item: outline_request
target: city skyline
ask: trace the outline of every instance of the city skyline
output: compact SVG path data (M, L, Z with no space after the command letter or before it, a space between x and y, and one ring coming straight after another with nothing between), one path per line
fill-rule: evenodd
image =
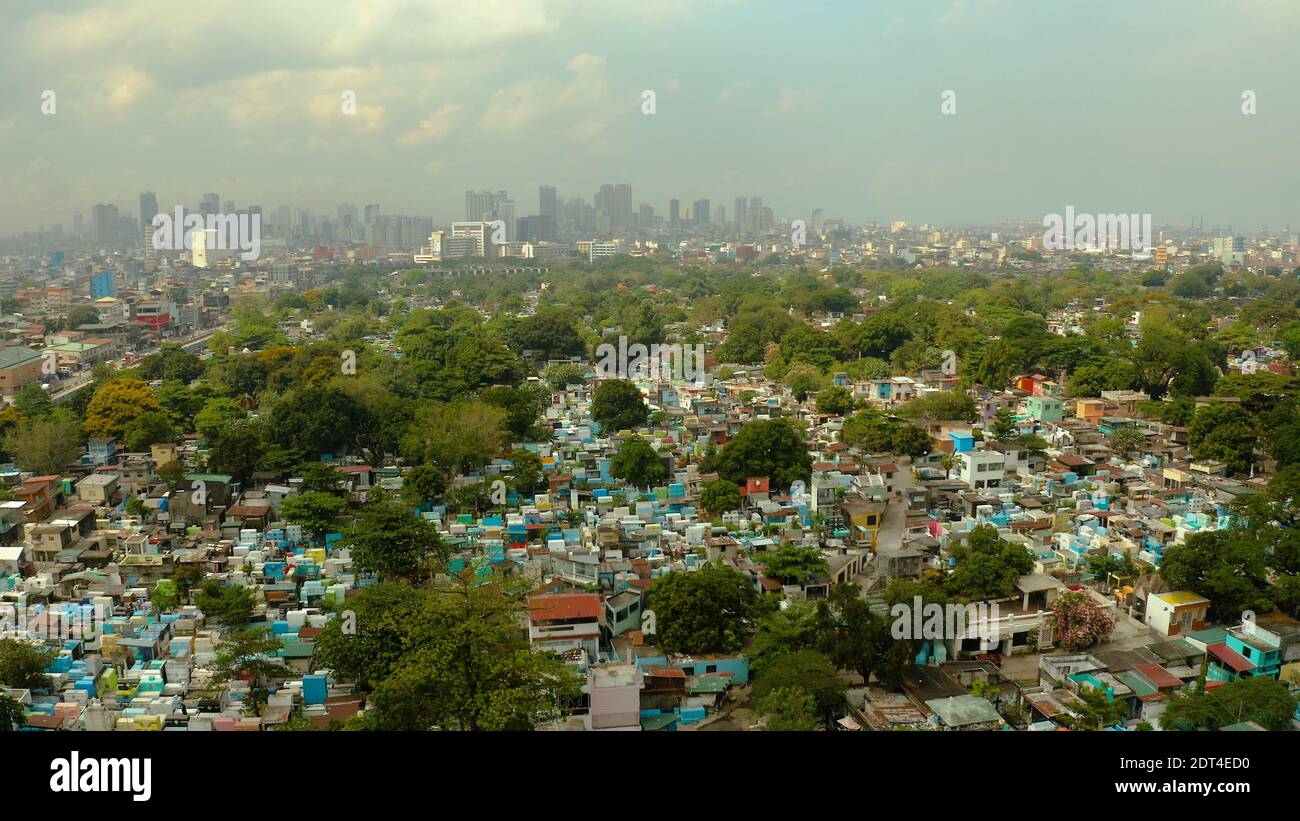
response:
M1279 229L1300 219L1287 195L1300 173L1270 158L1285 156L1300 117L1300 73L1286 36L1300 19L1297 8L1262 0L1197 8L1156 1L1134 8L1088 2L1049 7L1017 2L878 3L850 15L844 3L798 8L770 2L666 3L647 10L631 4L518 0L465 7L368 3L360 26L353 3L322 11L297 2L256 9L267 21L260 34L238 26L240 14L203 12L182 30L145 4L18 3L0 60L19 81L0 88L0 236L61 224L103 202L132 214L142 191L157 191L163 211L211 192L269 210L285 204L330 213L340 203L381 203L387 213L424 215L443 225L463 217L465 190L510 190L519 217L535 213L538 184L590 201L602 184L631 181L633 214L643 202L665 216L672 198L686 205L705 198L735 219L733 200L761 192L777 218L809 218L814 209L852 224L901 220L949 227L1034 219L1071 205L1083 211L1152 213L1156 223ZM343 114L349 92L355 94L355 114ZM1256 113L1242 113L1249 90ZM224 32L244 43L227 49Z

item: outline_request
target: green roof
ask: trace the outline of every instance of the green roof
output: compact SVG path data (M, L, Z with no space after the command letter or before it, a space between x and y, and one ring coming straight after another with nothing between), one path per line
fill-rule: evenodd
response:
M0 369L13 368L41 358L44 355L40 352L24 346L2 346L0 350Z
M702 676L695 682L688 685L687 689L688 693L718 693L725 692L728 685L726 679L716 676Z
M1130 671L1123 671L1115 675L1116 678L1128 686L1136 696L1140 697L1153 694L1157 692L1157 688L1141 676Z
M647 731L659 730L670 725L676 720L676 716L672 714L662 714L653 716L640 716L640 722L642 730Z

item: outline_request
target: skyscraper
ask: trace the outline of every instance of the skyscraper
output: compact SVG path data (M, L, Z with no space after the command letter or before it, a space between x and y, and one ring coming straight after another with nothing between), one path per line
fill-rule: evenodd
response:
M513 241L516 230L514 204L505 190L495 192L484 190L482 191L466 191L466 221L473 222L481 221L488 222L502 220L505 224L507 241Z
M140 197L140 230L151 230L153 223L153 216L159 212L159 197L154 196L152 191L146 191Z
M676 199L671 199L669 205L669 219L670 227L675 228L679 226L680 216L680 202Z
M544 217L550 216L558 223L559 217L557 190L554 186L544 185L539 187L539 215Z
M118 239L119 218L116 206L112 204L96 204L92 211L92 224L95 241L102 245L114 244Z
M201 215L206 216L209 214L217 214L220 210L220 201L218 193L205 193L201 198L199 210Z
M743 233L746 229L746 218L749 206L747 197L735 197L734 208L733 214L735 218L737 230Z
M613 198L611 215L613 228L621 230L625 230L630 227L632 214L632 193L630 184L616 184L613 189Z
M693 220L696 225L702 226L710 224L710 201L707 199L696 200L693 206Z

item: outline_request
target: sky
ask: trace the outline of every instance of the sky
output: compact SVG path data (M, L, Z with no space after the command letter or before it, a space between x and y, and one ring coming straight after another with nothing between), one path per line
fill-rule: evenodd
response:
M666 215L669 199L708 199L730 211L736 196L762 196L778 218L808 218L814 208L852 223L989 224L1065 211L1151 213L1157 225L1232 225L1238 230L1299 226L1300 4L1291 0L782 0L261 0L177 5L166 0L5 0L0 38L0 235L60 223L102 201L135 215L141 190L156 191L161 209L196 205L204 191L271 213L282 204L333 214L338 203L379 203L383 212L428 215L443 223L463 218L465 189L509 190L519 216L536 212L539 184L590 200L601 183L632 183L634 207L644 202ZM1255 114L1241 111L1246 91L1254 92ZM343 113L345 91L355 93L355 113ZM646 91L654 92L654 113L644 113ZM956 113L940 109L949 90Z

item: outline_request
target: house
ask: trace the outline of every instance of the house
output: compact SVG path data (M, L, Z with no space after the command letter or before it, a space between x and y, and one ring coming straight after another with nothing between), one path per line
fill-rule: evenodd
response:
M1031 418L1046 422L1059 421L1064 418L1064 400L1055 397L1043 395L1034 395L1026 398L1026 412Z
M8 402L26 385L40 380L43 374L43 365L45 358L41 352L22 346L2 346L0 350L0 395Z
M1001 487L1006 470L1006 455L996 450L984 450L959 453L957 465L957 479L965 483L973 489L978 490Z
M552 593L532 596L528 600L529 639L534 648L565 657L572 651L582 651L586 656L577 660L585 664L586 660L598 658L601 631L600 620L603 610L603 604L598 594L579 594Z
M1176 636L1205 628L1209 608L1211 604L1209 600L1189 591L1173 591L1169 592L1148 594L1145 615L1146 624L1156 634L1163 637Z

